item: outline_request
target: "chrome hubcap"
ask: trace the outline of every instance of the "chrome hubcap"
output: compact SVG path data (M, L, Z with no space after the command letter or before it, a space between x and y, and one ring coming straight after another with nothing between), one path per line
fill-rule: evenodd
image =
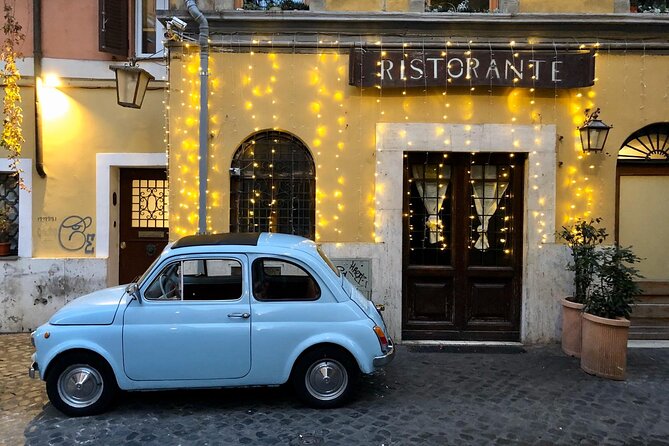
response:
M104 386L102 377L98 371L90 366L78 364L68 367L60 376L58 382L58 389L59 395L64 402L73 407L81 408L89 406L95 403L100 397L103 391Z
M314 397L320 400L331 400L337 398L346 390L348 383L348 375L344 366L336 360L329 359L325 359L313 364L309 369L305 377L305 382L308 392Z

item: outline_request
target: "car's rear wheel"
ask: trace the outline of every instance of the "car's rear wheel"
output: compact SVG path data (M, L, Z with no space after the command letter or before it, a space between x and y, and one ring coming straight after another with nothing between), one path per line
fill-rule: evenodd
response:
M101 358L91 353L79 352L64 355L55 359L48 373L46 380L46 390L51 403L59 410L68 416L84 416L102 413L109 407L118 391L118 387L111 367Z
M345 403L350 397L356 384L359 373L357 365L349 353L333 347L319 347L306 353L299 358L294 368L291 380L297 394L306 404L318 408L326 408L337 407Z

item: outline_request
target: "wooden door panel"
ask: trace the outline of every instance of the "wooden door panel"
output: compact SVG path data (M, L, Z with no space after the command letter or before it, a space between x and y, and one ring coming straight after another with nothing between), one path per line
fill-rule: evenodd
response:
M471 284L469 297L468 308L467 326L471 327L477 324L504 323L511 324L513 315L512 308L513 296L511 282L487 281L476 281Z
M452 322L453 314L453 285L451 280L444 281L431 279L422 277L417 277L410 281L409 298L409 321Z

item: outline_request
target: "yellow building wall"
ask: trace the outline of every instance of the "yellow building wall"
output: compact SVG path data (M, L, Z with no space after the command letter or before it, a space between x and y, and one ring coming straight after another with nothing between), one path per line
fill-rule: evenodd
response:
M380 122L436 122L456 124L495 123L517 125L555 124L559 135L556 227L580 218L601 217L610 234L615 230L615 170L617 150L630 133L652 122L667 120L667 96L669 80L666 68L667 58L662 56L601 54L597 59L597 82L593 87L567 90L539 90L479 87L472 92L467 88L432 89L428 91L361 89L348 85L348 56L339 54L310 55L257 53L217 54L211 57L210 133L209 216L208 229L217 232L227 232L229 228L229 169L233 154L243 140L258 130L277 129L293 133L308 145L317 166L317 240L325 242L372 242L374 238L375 125ZM182 61L171 65L173 89L170 98L170 164L172 211L171 238L194 232L197 228L198 94L198 54L185 54ZM596 106L602 109L600 118L614 127L609 136L606 154L582 155L577 128L584 121L584 110Z
M519 0L520 13L610 13L614 13L614 0L560 0L556 1L536 0Z
M95 257L94 245L73 250L81 244L82 234L74 234L70 241L69 236L74 231L82 231L85 235L108 236L95 234L96 226L96 154L107 152L164 152L164 112L163 103L165 95L163 91L148 91L141 110L123 108L117 105L115 89L108 88L89 88L44 88L41 96L43 155L47 177L43 179L33 172L32 198L33 202L33 257ZM69 222L80 221L80 226L59 233L60 224L70 216L76 217ZM34 144L28 140L25 146L32 157ZM32 132L32 122L24 123L24 132Z

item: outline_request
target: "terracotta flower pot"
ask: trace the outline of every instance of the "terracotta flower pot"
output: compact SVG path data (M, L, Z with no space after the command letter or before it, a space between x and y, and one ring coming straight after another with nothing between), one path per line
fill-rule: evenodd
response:
M579 358L581 356L581 338L582 314L583 304L572 302L565 298L561 300L563 310L562 315L562 349L565 354Z
M4 242L0 243L0 256L8 256L10 253L10 245L12 245L8 242Z
M609 319L596 316L583 312L582 330L581 368L587 373L614 380L624 380L626 375L626 365L628 334L630 321L622 318L616 319Z

